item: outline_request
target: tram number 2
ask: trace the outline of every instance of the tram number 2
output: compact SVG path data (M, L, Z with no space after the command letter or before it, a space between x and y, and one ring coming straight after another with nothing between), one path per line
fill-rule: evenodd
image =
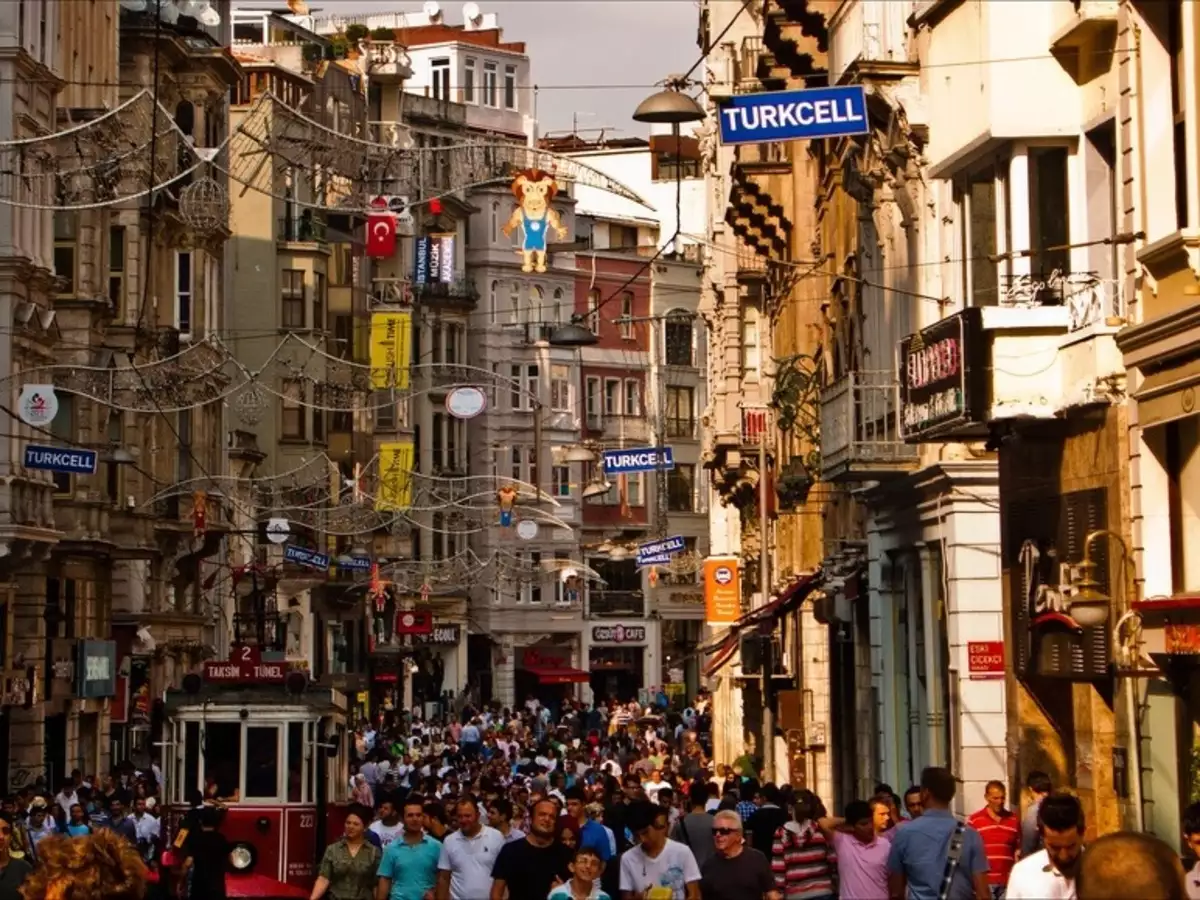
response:
M253 648L250 646L243 646L240 650L242 662L252 662L252 658Z
M315 815L310 813L302 813L299 817L299 828L302 830L315 828Z

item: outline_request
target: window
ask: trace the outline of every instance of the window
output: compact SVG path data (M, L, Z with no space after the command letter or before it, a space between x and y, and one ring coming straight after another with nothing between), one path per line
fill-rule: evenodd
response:
M545 577L542 569L541 558L541 552L533 551L529 555L532 580L528 587L528 600L530 604L540 604L543 598L542 583Z
M997 254L997 236L996 169L990 166L970 176L962 187L958 199L961 234L960 239L964 293L973 306L997 305L999 301L998 264L988 258Z
M517 73L516 66L505 66L504 81L504 105L507 110L517 110Z
M625 390L624 403L624 415L636 417L641 415L641 384L636 380L631 379L625 381L624 386Z
M333 354L341 359L349 359L352 355L354 344L354 322L352 314L334 314L333 319Z
M508 322L512 325L518 325L520 322L520 284L517 282L513 282L510 287L509 302L509 309Z
M609 249L635 249L638 245L638 229L634 226L609 224Z
M325 326L325 315L327 288L326 275L322 273L314 273L314 292L312 306L312 327L317 330L323 330Z
M593 334L600 335L600 313L599 308L602 302L601 293L599 289L594 288L588 291L586 313L589 329Z
M570 368L565 365L552 365L550 375L550 395L551 407L552 411L567 412L571 410L570 393Z
M123 308L125 285L126 245L126 229L122 226L114 226L109 229L109 261L108 284L108 298L113 312L119 316Z
M624 476L625 482L625 504L631 507L641 507L645 505L644 490L644 473L637 473Z
M445 416L440 413L434 413L432 417L432 455L431 462L435 474L440 470L447 468L446 461L445 438Z
M306 433L304 420L303 391L303 383L297 380L290 379L283 382L281 394L282 423L282 438L294 440L304 440Z
M483 105L494 108L498 108L498 75L497 64L493 62L485 62L484 67L482 91L482 101Z
M1188 188L1187 165L1185 88L1187 75L1186 58L1184 51L1184 30L1182 20L1182 2L1167 2L1168 47L1170 58L1170 76L1173 122L1173 143L1175 190L1175 204L1178 229L1182 230L1191 226L1188 210Z
M205 253L204 258L203 280L204 302L204 318L201 324L205 333L215 334L221 322L221 263L214 257Z
M657 153L653 164L652 179L656 181L674 181L678 179L698 178L701 174L699 160L688 157L681 158L676 153Z
M603 417L602 408L602 395L601 380L597 377L587 377L585 384L585 411L589 427L599 427Z
M695 406L694 387L667 386L666 391L666 420L667 436L674 438L693 438L695 431Z
M621 294L621 312L620 316L621 320L620 329L622 338L628 340L633 339L634 335L634 325L632 321L633 313L633 293L626 291Z
M49 430L58 443L67 444L73 444L75 440L74 407L75 403L74 395L62 393L58 395L59 409L51 423ZM72 476L67 473L60 473L56 472L52 475L56 494L70 494L72 490Z
M309 745L305 743L304 732L306 723L290 722L287 727L288 731L287 802L298 803L305 801L304 793L305 779L303 778L306 750ZM331 654L331 666L337 666L339 660ZM346 648L346 639L342 638L341 650ZM341 670L345 672L345 664L341 663ZM310 764L315 767L320 764L315 761ZM342 623L338 622L339 630Z
M557 323L563 323L565 319L563 306L564 293L561 288L556 288L553 294L554 309L553 310L553 321Z
M1070 271L1070 252L1065 246L1069 244L1068 149L1063 147L1029 149L1029 197L1031 269L1036 281L1048 281L1054 271L1066 276Z
M604 416L609 417L618 416L622 414L621 382L617 379L606 379L604 387Z
M553 465L551 471L551 489L552 496L559 497L570 497L570 467L567 465Z
M524 454L522 448L513 446L510 450L510 470L509 474L511 479L518 482L524 481L525 472L524 465Z
M55 293L60 296L73 296L76 288L77 234L77 212L59 211L53 214L54 240L54 254L53 259L55 274L59 281Z
M245 798L250 799L275 799L279 794L279 728L275 726L247 726L245 746Z
M450 60L446 58L436 58L431 61L431 96L435 99L448 101L450 97Z
M177 251L175 255L175 326L182 335L191 335L193 319L193 295L194 291L193 268L193 257L191 251Z
M105 463L106 471L106 497L109 502L115 505L119 505L121 501L122 490L121 465L111 460ZM118 410L110 410L106 430L106 437L110 448L120 447L124 441L122 413Z
M177 481L182 482L189 480L193 477L192 467L193 421L191 409L178 410L175 426L175 430L178 436L177 460L176 469Z
M512 383L510 391L510 405L512 411L531 411L534 407L539 394L539 369L537 365L512 365L509 370Z
M541 286L535 285L531 288L530 299L530 316L528 321L532 323L542 323L548 321L544 313L545 303L545 290Z
M497 281L492 281L490 286L489 299L489 304L490 320L493 325L498 324L498 292L499 286ZM493 241L494 239L494 227L493 229Z
M668 512L695 512L695 466L690 464L677 464L674 469L669 470L667 474L667 494Z
M281 274L281 323L283 328L292 329L303 329L305 325L305 274L303 270L284 269Z
M539 368L537 365L529 365L525 367L524 394L524 401L526 405L522 409L532 409L540 397Z
M693 347L694 328L691 315L681 311L675 311L668 314L664 325L665 357L666 366L694 366Z
M462 102L467 103L475 103L476 59L467 57L465 60L464 69L464 78L462 88Z
M743 378L749 381L757 381L760 373L760 351L758 321L758 311L753 307L743 307L742 334L742 360Z

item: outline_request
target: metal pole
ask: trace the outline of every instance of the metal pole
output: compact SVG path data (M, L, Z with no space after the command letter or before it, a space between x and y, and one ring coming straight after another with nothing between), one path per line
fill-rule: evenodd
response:
M760 591L762 604L767 605L771 584L768 540L768 509L767 426L770 416L769 411L764 410L763 428L760 434L759 463L760 564ZM775 748L773 700L771 696L771 674L773 669L772 644L769 636L763 643L761 682L763 737L763 775L766 782L774 782L775 768L774 764Z
M543 426L543 419L544 405L539 401L535 401L534 418L534 437L533 462L535 469L531 480L536 491L539 504L542 490L543 471L542 460Z

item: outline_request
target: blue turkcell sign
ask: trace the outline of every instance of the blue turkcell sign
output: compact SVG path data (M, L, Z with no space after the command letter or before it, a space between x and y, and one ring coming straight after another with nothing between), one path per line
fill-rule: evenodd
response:
M609 450L603 451L603 467L607 475L627 474L665 469L669 470L675 467L672 448L668 447L644 448Z
M683 536L673 536L664 539L646 543L639 545L637 549L637 560L639 565L655 564L660 557L668 558L674 554L683 551L687 545Z
M848 136L868 133L869 129L864 86L854 85L799 90L736 95L722 102L717 110L721 143L726 145Z
M338 567L342 569L357 571L369 571L372 566L372 560L368 557L362 557L356 556L338 560Z
M94 474L97 469L97 451L72 448L68 449L34 445L27 445L24 454L24 468L49 471L68 474Z
M638 556L637 565L643 567L655 565L665 565L669 563L671 558L671 554L664 553L658 555L647 557Z
M327 570L329 566L329 556L309 549L288 544L285 548L285 560L291 562L316 569Z

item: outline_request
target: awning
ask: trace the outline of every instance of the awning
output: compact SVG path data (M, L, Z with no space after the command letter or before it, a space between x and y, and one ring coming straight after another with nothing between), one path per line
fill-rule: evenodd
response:
M536 676L541 684L556 684L589 683L592 675L587 671L566 667L525 666L523 670Z
M730 660L740 644L740 634L743 630L760 626L789 613L799 607L803 602L823 581L823 573L820 568L799 577L763 606L751 611L700 647L701 651L712 656L702 672L706 677L714 674Z

